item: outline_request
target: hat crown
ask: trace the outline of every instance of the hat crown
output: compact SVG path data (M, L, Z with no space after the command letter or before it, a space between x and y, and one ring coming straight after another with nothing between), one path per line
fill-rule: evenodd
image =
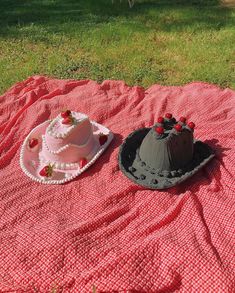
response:
M174 118L165 120L163 124L158 123L153 126L143 140L140 146L139 152L139 156L141 161L145 162L148 167L161 171L170 171L177 170L185 166L192 160L193 154L193 131L185 125L179 124L183 127L174 127L178 124ZM154 130L160 125L165 128L164 134L159 134Z
M52 121L46 130L45 135L42 136L43 141L42 146L42 150L41 154L47 161L55 163L74 163L85 157L89 159L97 149L98 145L96 141L93 134L91 122L87 116L80 113L72 112L72 116L73 120L71 124L67 125L62 124L63 119L60 115Z

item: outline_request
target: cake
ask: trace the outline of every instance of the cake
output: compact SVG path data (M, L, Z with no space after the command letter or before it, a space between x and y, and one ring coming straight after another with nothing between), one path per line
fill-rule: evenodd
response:
M165 117L159 117L154 125L149 128L141 128L130 133L121 146L119 153L119 166L124 175L134 182L142 186L153 189L163 189L171 187L182 182L196 173L212 159L215 155L212 149L205 143L194 139L194 133L195 123L186 121L186 117L180 117L178 121L169 113L165 113Z
M39 154L40 159L45 163L49 163L56 168L67 167L74 167L74 164L78 164L82 159L86 159L88 161L93 157L99 147L98 141L94 137L91 123L88 117L84 114L79 113L75 112L65 111L60 114L54 119L51 122L46 129L45 133L42 137L42 146L41 150Z
M62 184L72 180L81 174L91 166L103 153L113 139L113 133L106 127L94 121L90 120L88 116L82 113L67 110L62 112L55 118L51 120L47 120L37 126L28 134L23 143L20 154L20 165L25 174L37 182L48 184Z

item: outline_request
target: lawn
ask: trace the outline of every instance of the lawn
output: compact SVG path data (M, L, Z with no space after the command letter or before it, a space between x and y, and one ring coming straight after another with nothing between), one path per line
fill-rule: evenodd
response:
M1 13L0 24L0 94L13 84L26 78L31 75L40 74L61 78L84 79L90 78L100 82L105 79L124 79L128 85L138 84L147 87L155 82L164 85L178 85L197 80L215 83L223 87L235 88L235 8L231 5L222 5L219 1L209 0L196 0L158 1L136 0L134 7L130 9L126 0L115 0L113 4L111 0L30 0L26 1L14 0L0 0Z

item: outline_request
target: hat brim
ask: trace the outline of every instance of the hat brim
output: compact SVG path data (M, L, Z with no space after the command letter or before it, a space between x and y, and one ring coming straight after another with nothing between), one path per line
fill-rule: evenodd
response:
M33 129L26 138L23 143L20 154L20 165L24 173L33 180L41 183L48 184L62 184L72 180L77 177L90 167L102 154L111 142L113 138L113 133L107 128L102 125L97 123L93 121L90 121L92 125L93 133L95 140L97 140L99 147L96 152L93 156L83 168L78 167L77 165L68 169L57 168L53 168L53 177L43 177L39 175L39 171L46 165L41 162L39 155L42 139L42 135L45 134L46 129L51 122L52 121L48 120ZM34 150L30 150L28 146L28 142L31 137L37 138L39 141L39 145ZM107 135L107 141L102 145L99 144L99 134L103 134Z
M210 147L206 144L200 141L196 140L194 142L194 155L192 161L184 169L179 172L175 171L172 176L171 171L169 175L165 176L162 174L157 174L149 170L144 163L142 168L138 161L139 159L137 154L140 146L144 138L150 130L152 128L143 128L135 131L130 134L125 140L121 146L119 152L119 166L121 171L132 181L144 187L151 189L164 189L172 187L184 181L193 175L207 164L215 155Z

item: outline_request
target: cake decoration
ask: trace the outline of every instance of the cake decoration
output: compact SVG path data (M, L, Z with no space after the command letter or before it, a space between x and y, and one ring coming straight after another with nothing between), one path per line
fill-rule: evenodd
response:
M148 188L155 189L162 189L171 187L182 182L193 175L210 161L214 157L214 153L208 145L200 141L194 139L194 134L195 122L189 122L186 126L186 117L180 117L178 122L171 113L166 113L164 117L159 117L154 125L150 128L142 128L135 131L128 136L120 148L119 155L119 166L122 172L130 179L136 183Z
M161 124L164 123L164 118L163 117L159 117L157 121L157 122Z
M85 158L81 158L79 162L79 165L81 169L87 164L87 159Z
M184 117L180 117L179 122L182 122L184 125L186 122L186 118Z
M171 119L172 118L172 114L170 113L166 113L165 116L166 118Z
M176 124L175 123L174 128L177 132L181 132L182 130L182 125L180 124Z
M70 116L71 115L71 111L70 110L66 110L62 112L61 111L61 116L62 118L66 118Z
M105 144L108 138L107 135L106 135L102 133L102 134L99 135L99 142L101 146Z
M38 151L40 143L40 139L36 136L29 136L27 141L26 143L26 147L29 152L34 153Z
M87 115L69 110L65 110L59 114L56 118L46 121L34 128L26 138L22 146L20 156L20 165L25 174L35 181L48 184L61 184L73 179L86 170L89 166L93 164L109 145L113 137L112 131L102 125L90 120ZM65 123L68 119L69 123Z
M159 126L155 128L155 130L158 134L162 135L160 134L164 134L164 128L160 126Z
M43 177L51 177L53 172L53 166L49 164L50 165L45 166L40 170L39 175Z
M195 128L195 124L193 122L189 122L188 125L189 128L193 130Z
M38 145L38 139L34 138L30 138L32 139L29 139L29 148L31 149Z

